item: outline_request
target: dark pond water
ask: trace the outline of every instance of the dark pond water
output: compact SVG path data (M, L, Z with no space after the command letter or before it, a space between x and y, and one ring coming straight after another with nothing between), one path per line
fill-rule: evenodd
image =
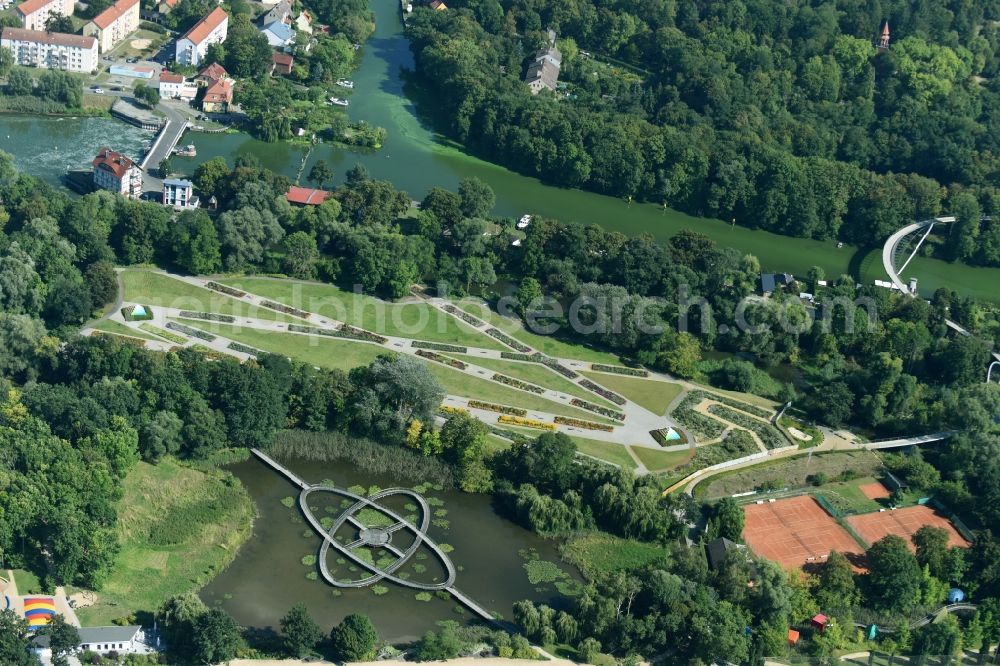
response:
M473 621L471 611L457 612L457 602L433 597L428 601L418 601L416 590L385 582L386 593L377 596L372 588L336 590L324 581L306 577L318 567L303 564L302 557L317 554L321 541L315 534L303 535L309 528L296 507L287 508L281 500L298 496L298 488L254 459L229 468L245 485L259 509L253 535L243 547L232 565L200 592L208 605L219 605L233 615L242 626L276 630L280 619L294 603L302 602L325 631L353 611L370 615L383 639L398 642L416 639L441 620ZM466 494L458 491L437 491L432 488L423 493L433 512L447 511L427 532L439 544L446 544L454 549L449 555L458 569L456 587L488 610L510 619L514 601L527 598L561 607L566 601L552 582L531 584L525 565L531 557L559 564L556 542L541 538L496 514L488 496ZM343 488L353 486L416 487L421 480L393 478L387 475L362 473L345 462L324 463L282 460L285 465L311 484L328 479ZM337 496L313 496L310 500L317 516L336 516L341 506ZM418 578L423 581L436 574L432 556L422 561L428 571ZM341 565L334 577L361 577L361 572L349 572ZM566 575L578 576L567 565L559 563ZM330 567L336 567L335 554L330 554ZM407 509L392 504L391 508L402 513Z

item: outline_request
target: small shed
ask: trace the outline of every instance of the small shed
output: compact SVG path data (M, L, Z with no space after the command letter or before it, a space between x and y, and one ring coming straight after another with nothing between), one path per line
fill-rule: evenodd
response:
M822 614L817 614L811 619L810 623L815 629L821 633L825 631L826 626L829 624L829 620L826 615Z
M788 645L794 647L799 642L800 636L800 632L794 629L789 628L788 633Z
M948 603L951 604L959 603L965 600L965 595L964 591L958 588L951 588L948 592L947 597Z

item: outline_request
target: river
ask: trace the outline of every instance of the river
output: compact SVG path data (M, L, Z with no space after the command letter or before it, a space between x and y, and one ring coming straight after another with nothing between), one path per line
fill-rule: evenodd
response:
M303 174L319 159L326 160L341 182L346 170L357 163L364 164L375 178L389 180L418 200L434 185L455 189L461 177L475 176L488 183L497 194L497 213L514 216L529 212L573 223L594 224L630 235L648 234L663 241L684 228L699 230L718 242L758 256L763 269L804 275L814 264L823 268L829 278L850 273L869 285L874 279L887 279L875 251L866 252L850 246L838 248L835 242L792 238L724 223L716 219L694 217L653 204L630 203L620 199L582 191L553 187L461 152L422 121L413 100L405 93L402 73L414 66L395 0L370 0L376 19L376 32L363 49L362 61L354 76L355 86L348 115L387 128L388 137L380 151L358 151L330 145L318 145L309 156ZM174 159L174 169L192 172L197 165L216 156L223 156L232 164L237 155L253 153L266 167L294 178L299 171L306 148L285 143L266 144L244 134L187 134L183 142L197 145L198 157ZM929 296L937 287L946 286L973 297L1000 302L1000 269L982 269L919 257L908 269L905 277L918 276L922 293ZM28 171L52 180L67 159L52 159L44 168L31 162L30 156L35 144L48 142L49 127L64 120L36 119L24 139L3 150L28 151L28 158L19 161ZM116 135L104 119L77 121L83 128L102 127L99 141L91 137L92 152ZM10 124L23 121L17 118L0 117L0 137L11 134ZM75 143L86 147L86 136Z
M200 592L206 604L223 607L242 625L265 631L278 628L280 619L295 603L304 603L325 632L352 611L370 615L382 638L396 643L417 639L442 620L471 621L471 611L458 612L457 602L433 597L426 602L416 599L417 590L385 582L386 593L377 596L372 588L336 590L326 582L307 577L317 566L303 564L303 557L317 554L321 540L308 531L297 506L286 507L281 500L298 496L298 488L253 458L230 468L245 486L259 509L252 538L243 546L233 563ZM454 548L449 556L457 569L456 587L486 609L511 619L513 602L528 598L562 608L567 602L551 582L530 583L525 565L531 557L559 564L555 542L541 538L494 513L489 496L428 489L422 493L435 515L442 514L427 532L438 543ZM402 481L383 474L366 474L347 462L281 461L310 484L329 479L342 488L355 484L385 488L413 485L416 481ZM309 499L317 517L339 515L338 499L322 495ZM344 571L342 566L336 577L361 578L364 573ZM566 581L577 580L577 574L562 563ZM333 550L327 561L336 570ZM415 563L432 567L432 558ZM399 571L411 571L412 564Z

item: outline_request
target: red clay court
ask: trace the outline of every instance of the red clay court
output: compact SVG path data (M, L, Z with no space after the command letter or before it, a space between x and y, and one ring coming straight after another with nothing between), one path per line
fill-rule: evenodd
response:
M871 544L891 533L903 537L911 549L915 549L910 538L921 526L930 525L945 529L949 535L949 546L969 547L970 543L959 533L947 518L924 504L900 509L852 516L847 516L846 521L866 543Z
M858 486L859 490L869 499L874 500L885 498L889 498L891 495L888 489L880 482L876 481L876 482L865 484Z
M823 562L831 551L835 550L843 554L861 556L864 552L849 533L845 530L810 496L803 495L759 504L744 505L745 523L743 534L746 543L757 555L774 561L787 568L798 568L808 564Z

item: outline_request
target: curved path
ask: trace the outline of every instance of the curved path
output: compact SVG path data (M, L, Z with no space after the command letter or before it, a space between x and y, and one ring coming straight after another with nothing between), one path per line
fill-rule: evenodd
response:
M923 627L933 622L942 614L949 613L973 611L977 611L977 605L966 602L959 602L957 603L944 605L931 612L919 619L910 623L910 629L915 629ZM896 629L879 627L879 633L895 633ZM854 622L854 626L861 628L867 628L869 625Z

